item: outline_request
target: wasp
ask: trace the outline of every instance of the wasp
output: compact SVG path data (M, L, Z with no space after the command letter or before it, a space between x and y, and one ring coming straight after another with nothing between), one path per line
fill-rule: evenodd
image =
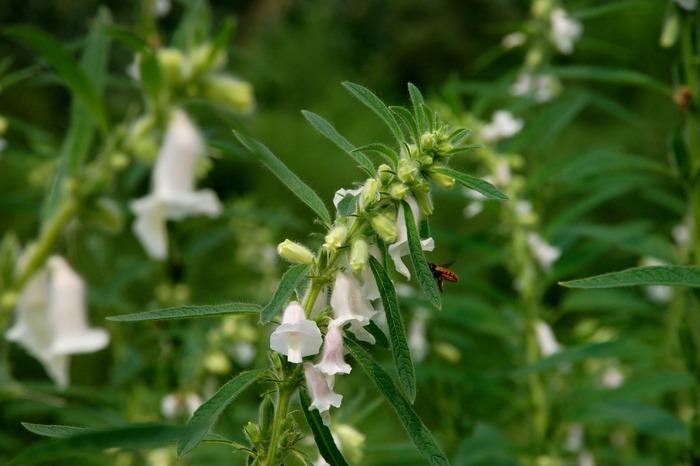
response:
M444 281L446 280L452 282L458 282L459 278L457 274L453 271L448 268L451 263L440 265L431 262L427 262L431 271L441 293L444 293Z

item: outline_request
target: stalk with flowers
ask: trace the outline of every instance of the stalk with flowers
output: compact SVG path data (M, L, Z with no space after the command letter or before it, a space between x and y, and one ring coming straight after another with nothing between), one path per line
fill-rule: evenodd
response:
M234 378L196 411L188 423L192 430L189 438L180 441L178 452L183 455L198 444L213 421L211 414L219 412L237 395L255 381L270 381L275 389L263 396L258 423L249 422L244 430L250 445L237 447L248 455L248 463L268 466L282 464L288 456L304 457L295 446L301 435L301 429L289 412L297 393L302 411L324 460L331 464L347 464L330 436L331 408L340 408L343 396L334 392L335 376L352 372L352 366L344 359L347 351L394 409L416 447L430 464L447 464L447 459L411 406L416 394L415 376L394 286L389 271L391 267L408 280L412 275L403 258L409 257L419 285L436 310L440 308L440 294L423 252L434 250L434 241L426 234L427 218L434 210L431 194L432 182L448 190L457 182L490 198L507 199L501 190L485 181L448 168L451 156L479 147L475 144L461 145L470 132L463 128L451 129L426 105L418 89L409 83L412 111L399 107L388 107L368 89L354 83L344 83L346 89L379 116L396 139L397 149L376 142L357 149L320 116L310 112L303 113L313 126L355 160L368 177L358 188L338 191L334 199L336 213L333 219L320 198L261 143L241 133L235 133L239 140L306 204L315 212L327 231L322 244L315 253L306 246L288 239L278 245L278 254L294 264L286 272L269 303L263 307L245 303L173 308L111 318L118 321L136 321L259 312L261 324L278 323L270 338L270 369L245 372ZM371 344L379 342L390 346L399 384L381 367L359 341ZM367 153L379 153L383 162L376 168Z

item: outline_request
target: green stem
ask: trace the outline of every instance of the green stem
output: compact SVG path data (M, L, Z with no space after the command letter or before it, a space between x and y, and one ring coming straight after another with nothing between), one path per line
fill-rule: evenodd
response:
M68 221L72 219L78 209L79 205L78 201L74 197L69 197L63 201L56 213L39 237L35 246L31 251L31 255L20 271L14 284L14 290L21 290L34 273L42 266L50 253Z
M284 382L278 385L277 392L277 402L275 406L275 414L272 427L270 440L265 461L262 465L267 466L278 466L274 461L277 454L281 426L287 416L288 409L290 400L292 395L296 389L296 384Z

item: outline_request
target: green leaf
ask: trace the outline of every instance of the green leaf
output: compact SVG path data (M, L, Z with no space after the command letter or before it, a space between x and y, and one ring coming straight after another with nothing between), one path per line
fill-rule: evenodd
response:
M244 146L245 146L303 202L308 206L328 225L331 223L331 217L323 202L314 191L286 166L265 146L254 139L234 130L234 133Z
M271 300L262 310L260 320L261 323L267 323L278 314L296 288L305 278L309 270L310 266L301 264L290 267L282 277L278 287Z
M391 349L398 376L405 395L411 403L415 400L416 390L415 373L400 311L395 288L387 273L376 258L370 255L369 263L380 293L386 316L389 332Z
M396 106L390 106L390 110L400 118L406 126L413 138L416 145L420 145L421 134L419 130L418 125L413 116L408 110L402 107Z
M390 344L388 339L383 331L379 327L375 322L370 320L368 324L364 328L374 337L376 341L376 345L382 348L386 349L390 349Z
M215 317L234 314L253 314L261 312L261 306L256 304L248 303L225 303L216 305L183 306L123 315L107 317L107 320L122 322L135 322L159 320L173 320L195 318Z
M206 435L209 430L229 404L247 388L265 375L268 370L261 369L242 372L221 387L218 392L200 406L194 413L187 423L189 437L180 441L177 448L178 456L181 456L189 452L197 446Z
M630 86L637 86L662 93L670 96L673 92L669 86L662 82L655 79L650 76L633 70L595 66L580 65L578 66L569 65L560 67L549 67L541 71L541 74L552 75L564 78L582 79L587 80L616 83Z
M455 145L459 143L463 140L467 138L471 132L471 129L461 128L455 128L448 136L448 140L451 144Z
M466 187L476 191L491 199L502 200L508 200L508 196L495 186L482 179L468 175L446 167L440 167L435 170L436 172L453 177L457 182Z
M380 99L370 90L360 85L346 81L341 84L354 96L379 116L389 128L398 142L402 142L404 138L400 128L397 122L384 102Z
M168 88L159 62L155 53L151 50L141 53L140 64L140 79L145 93L152 102L155 109L160 109L165 106Z
M151 48L147 41L126 27L109 24L99 24L97 27L98 30L108 36L121 43L130 49L135 52L147 52L151 50Z
M324 136L352 157L363 170L370 176L374 176L374 167L370 159L362 153L355 150L354 146L342 136L337 131L329 122L322 117L310 111L302 110L302 114L311 124L316 129Z
M78 454L83 455L87 452L101 451L109 448L134 449L162 446L167 443L177 441L183 438L187 432L186 427L161 424L136 424L131 426L103 429L93 429L71 435L61 438L55 438L37 443L25 449L19 454L4 464L8 466L25 466L38 463L47 464L56 464L60 459L74 457Z
M109 38L101 32L101 26L111 24L111 17L108 11L103 8L99 11L95 28L89 32L79 69L65 50L55 52L60 56L54 60L65 62L62 66L74 71L79 76L74 79L75 83L71 85L69 81L59 73L69 87L73 90L73 86L82 86L82 82L87 82L88 88L84 90L87 96L76 93L76 97L71 102L69 126L62 144L59 155L59 165L51 185L49 193L46 197L42 209L43 223L51 221L64 193L64 179L73 174L81 167L88 156L95 134L95 123L100 121L95 117L95 112L103 112L104 109L91 110L89 103L86 99L91 100L98 107L102 107L103 103L100 94L106 80L109 51ZM50 41L54 41L51 37L45 36ZM102 130L106 132L106 125ZM58 67L50 62L51 66Z
M34 424L32 423L22 423L24 428L33 433L41 436L55 438L64 438L73 436L79 434L96 431L95 429L83 427L60 425Z
M615 272L564 282L560 282L560 285L573 288L610 288L643 285L656 285L700 287L700 267L690 266L647 266L645 267L637 267Z
M381 143L372 143L353 150L353 152L357 153L362 152L376 152L384 156L391 164L396 165L398 162L399 157L396 151L385 145Z
M347 216L352 215L355 211L357 199L357 196L351 194L347 194L346 196L341 199L337 206L338 213L342 216Z
M48 34L38 29L28 26L11 26L3 29L4 34L17 39L23 42L35 50L55 71L68 88L78 97L88 110L104 134L108 133L109 126L104 103L94 83L72 58L66 49L58 41Z
M413 264L417 279L428 300L438 309L441 309L441 301L439 292L436 281L431 271L424 254L422 248L419 235L410 205L406 201L402 201L407 233L407 238L409 250L409 255Z
M351 355L384 397L391 405L396 412L402 424L408 433L409 437L420 453L430 465L449 465L448 460L436 443L431 434L411 406L409 402L402 394L392 379L371 357L361 346L351 339L346 339L345 344Z
M335 443L329 428L323 424L320 414L317 409L310 409L310 399L305 389L299 390L301 409L306 420L312 432L318 449L322 457L330 464L336 466L347 466L348 464Z
M422 110L421 107L424 103L424 99L420 91L416 86L409 82L408 87L409 94L413 109L419 129L422 133L428 131L428 123Z

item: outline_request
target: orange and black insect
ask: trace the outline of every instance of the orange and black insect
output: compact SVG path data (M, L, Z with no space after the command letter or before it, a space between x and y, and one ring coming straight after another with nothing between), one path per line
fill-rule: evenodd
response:
M451 263L440 265L430 262L428 262L429 267L437 283L439 289L441 293L444 293L444 281L446 280L452 282L458 282L459 278L457 274L453 271L448 268Z

